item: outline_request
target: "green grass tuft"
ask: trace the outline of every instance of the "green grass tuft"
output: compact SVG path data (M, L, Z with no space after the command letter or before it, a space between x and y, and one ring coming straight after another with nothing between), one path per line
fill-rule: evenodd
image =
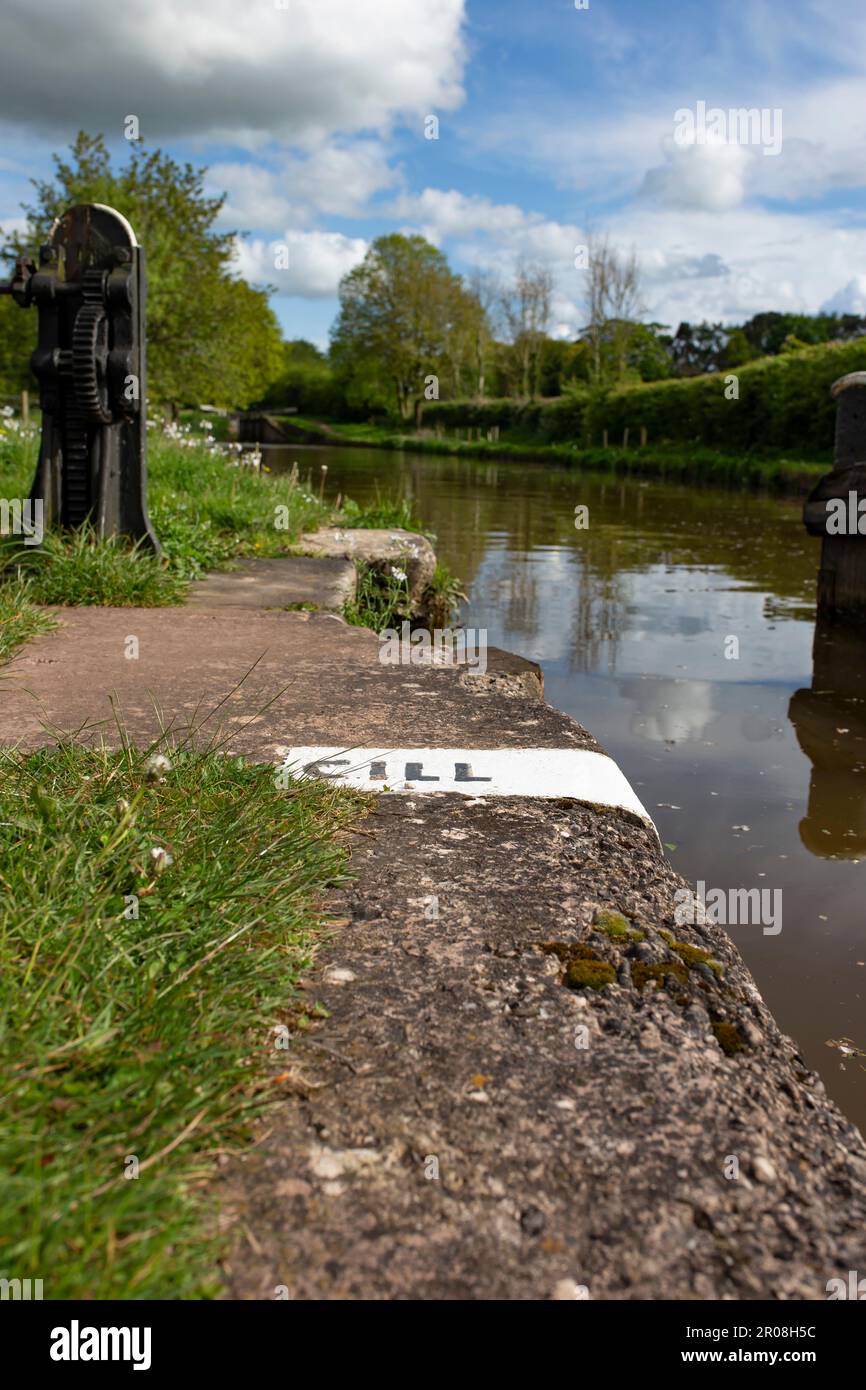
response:
M317 928L320 894L343 873L344 857L333 836L363 810L361 795L317 782L276 787L273 769L210 753L167 753L173 766L161 776L136 751L105 752L62 746L30 755L0 753L0 1043L4 1061L0 1093L0 1267L6 1277L43 1278L45 1298L179 1298L211 1296L218 1291L213 1269L221 1249L210 1186L214 1153L243 1143L261 1107L277 1095L292 1054L276 1049L274 1028L293 1019L298 975L308 963ZM132 1156L138 1159L139 1177L125 1179Z
M19 579L10 583L0 584L0 662L7 660L18 646L34 637L51 629L55 624L49 615L34 605L30 586L25 580Z
M411 606L408 578L402 569L403 578L393 572L394 566L389 566L385 569L358 560L356 564L357 574L357 587L355 599L344 605L343 616L348 624L371 628L378 633L389 628L398 628L403 620L411 618Z
M78 606L97 605L156 607L181 603L187 588L180 575L151 553L117 538L99 541L88 526L67 534L46 533L41 546L29 548L19 547L11 558L18 572L29 579L31 600L42 604Z

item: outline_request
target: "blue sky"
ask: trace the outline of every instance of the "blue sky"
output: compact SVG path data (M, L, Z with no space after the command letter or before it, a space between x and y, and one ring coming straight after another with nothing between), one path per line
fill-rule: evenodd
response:
M555 282L552 331L568 338L582 325L584 280L573 254L592 232L639 253L647 316L675 327L681 319L739 321L762 309L866 311L866 4L861 0L677 0L590 0L586 10L566 0L153 0L145 6L118 6L115 0L47 1L34 24L31 0L5 0L0 15L0 226L15 226L30 177L42 177L79 127L102 132L121 158L125 117L137 114L145 143L209 166L211 186L228 194L224 225L240 230L238 273L278 287L273 302L287 334L326 343L340 276L359 261L373 237L389 230L422 231L464 273L478 267L507 282L519 258L549 265ZM782 135L779 153L766 153L755 128L748 140L726 114L733 108L764 110ZM698 111L698 102L725 114L707 138L678 138L678 112ZM424 138L430 115L438 119L438 139ZM288 247L288 269L275 265L280 246Z

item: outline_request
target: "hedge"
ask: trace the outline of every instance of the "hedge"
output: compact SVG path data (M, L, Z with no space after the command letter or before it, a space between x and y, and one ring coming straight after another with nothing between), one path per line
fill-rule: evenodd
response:
M569 442L586 447L601 445L605 429L611 447L621 445L625 428L630 430L630 445L638 444L642 426L651 445L668 442L691 443L735 452L767 448L796 448L801 455L827 453L833 443L835 408L829 388L839 376L866 368L866 336L849 342L819 345L763 359L736 368L738 399L726 399L727 372L639 385L608 392L587 392L544 401L434 402L424 404L423 423L426 427L454 428L499 425L502 430L535 434L540 442Z
M582 436L584 411L589 397L587 392L545 400L523 401L507 398L481 402L461 400L455 401L424 402L421 424L426 428L480 428L484 431L492 427L536 435L542 442L565 442L578 439Z

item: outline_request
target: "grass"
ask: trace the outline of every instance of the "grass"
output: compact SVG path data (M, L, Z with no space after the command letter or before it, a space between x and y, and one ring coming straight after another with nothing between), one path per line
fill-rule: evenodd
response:
M42 546L16 549L14 560L18 574L30 580L29 591L31 601L51 605L100 605L158 607L183 602L187 587L176 567L167 566L151 553L116 538L98 542L91 528L85 527L66 536L46 532Z
M31 580L30 596L34 602L160 606L183 602L188 581L202 576L208 570L227 568L235 558L251 555L270 556L281 554L301 532L328 523L332 508L300 486L296 473L280 476L238 463L238 456L217 448L183 427L166 434L154 429L148 440L149 513L166 555L162 562L121 541L96 543L92 533L53 537L41 548L5 543L6 559L13 575L21 564ZM35 470L39 436L35 430L7 429L0 431L0 497L27 497Z
M183 424L152 431L149 440L149 512L165 553L162 559L121 539L100 542L88 527L70 534L48 533L41 547L28 547L9 537L0 542L0 573L5 559L6 583L0 582L0 603L20 614L0 641L0 660L38 630L35 604L168 607L185 602L189 583L209 571L230 568L234 560L251 555L267 557L282 554L301 533L333 522L348 529L360 527L424 531L407 498L379 497L365 508L348 498L339 512L300 484L297 471L271 475L265 466L251 467ZM365 565L359 573L358 596L344 614L350 623L382 629L409 616L408 587L392 575L381 576ZM38 432L0 426L0 497L27 497L35 469ZM440 627L445 626L461 592L455 579L440 564L424 602Z
M18 646L36 636L49 630L55 625L52 619L33 603L30 585L26 581L19 579L10 583L0 584L0 663L7 660Z
M496 441L459 439L453 436L405 431L387 425L332 423L322 438L333 444L411 451L444 455L557 464L589 471L631 474L705 485L764 487L799 492L812 485L832 465L829 453L824 460L791 457L778 451L731 455L704 446L675 443L631 447L585 448L566 443L544 444L526 433L506 432ZM304 420L304 428L315 429L317 423Z
M414 513L411 502L405 497L395 499L377 496L376 502L363 508L348 497L343 504L338 524L345 529L369 528L394 529L401 529L417 533L424 534L424 528Z
M317 782L275 785L274 770L213 753L168 753L172 766L160 777L145 753L92 751L65 745L31 755L0 753L0 1039L4 1063L0 1094L0 1272L7 1278L43 1278L45 1298L194 1298L219 1292L213 1269L222 1247L210 1185L216 1155L245 1143L253 1119L291 1084L291 1053L278 1048L278 1028L305 1025L295 986L320 928L320 896L345 870L335 835L362 812L361 795Z
M348 624L371 628L379 633L388 628L398 628L403 621L412 617L408 578L405 572L397 566L389 566L385 570L363 562L356 562L357 578L356 598L344 605L343 616Z

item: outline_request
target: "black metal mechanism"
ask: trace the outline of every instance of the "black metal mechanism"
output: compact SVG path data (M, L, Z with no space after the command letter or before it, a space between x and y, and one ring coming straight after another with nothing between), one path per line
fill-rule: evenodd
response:
M89 520L100 537L124 534L159 554L160 546L148 519L146 495L146 383L144 254L128 221L114 209L94 203L71 207L54 224L49 242L40 249L38 266L26 256L19 259L10 284L0 287L22 307L36 306L39 318L38 344L30 363L39 382L42 417L41 447L31 498L43 501L44 526L78 527Z

